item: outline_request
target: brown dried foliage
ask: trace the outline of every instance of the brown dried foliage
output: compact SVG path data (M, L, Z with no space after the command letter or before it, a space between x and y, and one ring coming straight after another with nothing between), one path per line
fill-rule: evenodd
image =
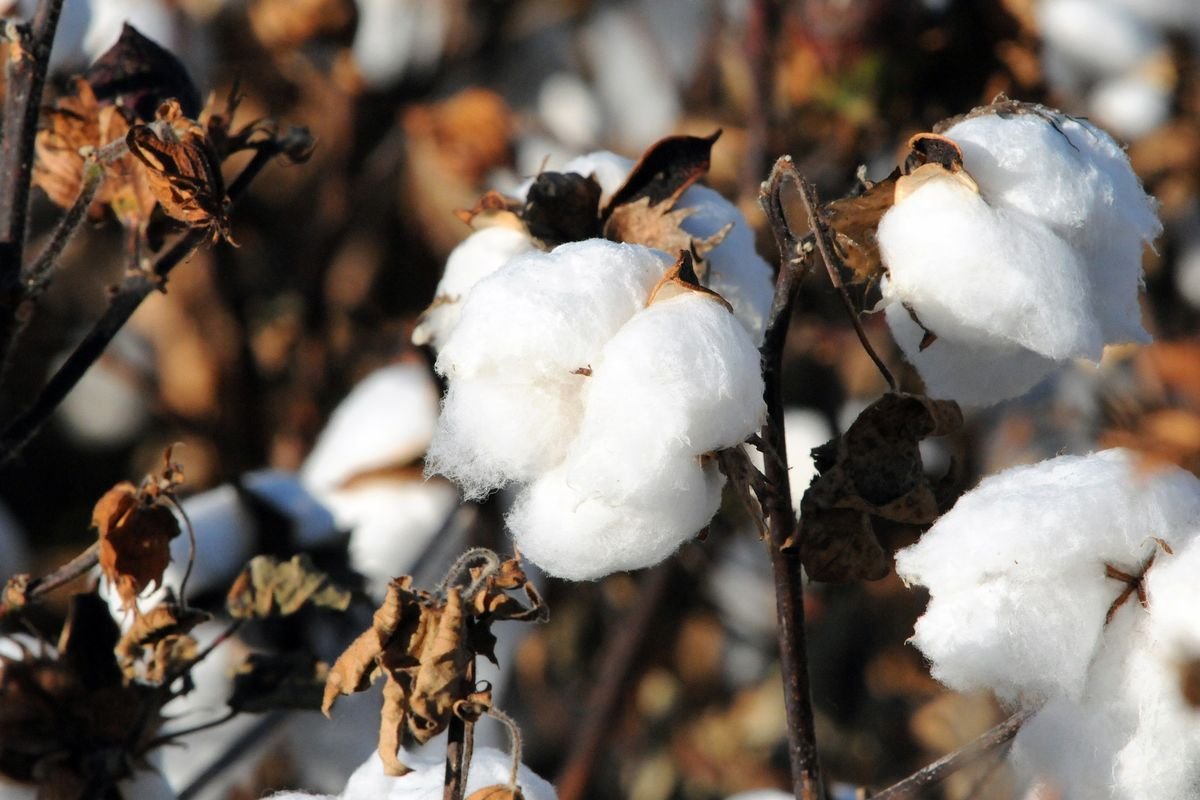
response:
M226 605L228 613L236 619L261 618L292 615L307 605L345 611L351 600L351 592L333 583L326 574L315 567L307 554L297 554L284 563L272 556L262 555L253 558L233 582L227 596Z
M386 679L378 749L388 775L402 775L410 771L396 756L405 740L423 744L446 728L456 704L471 697L475 688L466 675L477 654L493 658L494 640L488 629L497 620L544 620L545 607L535 588L529 583L516 558L494 565L490 563L468 570L466 587L450 586L443 595L413 589L411 576L392 580L383 603L375 613L371 628L361 634L334 663L326 683L322 708L327 716L338 697L367 689L381 675ZM525 602L508 592L515 590L524 590Z
M131 626L121 637L114 651L127 682L135 679L154 684L161 684L181 665L191 662L197 655L197 642L189 633L194 627L210 618L206 612L182 607L173 602L163 602L144 614L138 615Z
M94 506L92 524L98 531L100 549L99 562L104 576L112 583L126 609L134 607L136 597L146 588L161 581L163 573L170 562L170 541L180 534L180 526L171 508L175 503L173 494L183 479L181 467L171 460L171 448L164 451L164 464L159 476L147 476L139 488L127 481L119 483L107 492Z
M949 434L962 427L962 413L954 401L934 400L923 396L888 393L864 410L846 432L813 452L818 472L801 501L801 517L797 536L801 561L811 579L834 582L880 579L890 570L889 548L885 546L896 527L912 529L930 525L941 512L935 488L924 471L918 444L923 438Z

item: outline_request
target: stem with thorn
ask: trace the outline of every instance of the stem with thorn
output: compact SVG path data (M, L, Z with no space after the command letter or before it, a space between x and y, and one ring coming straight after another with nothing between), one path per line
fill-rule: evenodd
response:
M778 636L788 732L788 751L795 797L801 800L821 800L824 796L815 741L815 728L807 661L804 605L800 563L795 547L784 547L796 538L796 519L791 503L783 419L782 386L782 358L791 311L800 282L813 269L813 248L810 238L796 239L792 233L784 216L782 192L801 183L790 157L778 159L759 197L780 249L780 266L770 320L761 346L767 417L761 436L767 446L764 458L767 490L760 500L768 519L768 546L773 567L778 623Z

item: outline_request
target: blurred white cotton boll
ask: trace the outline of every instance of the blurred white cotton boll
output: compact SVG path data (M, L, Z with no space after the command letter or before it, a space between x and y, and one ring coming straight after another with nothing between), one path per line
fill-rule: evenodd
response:
M458 322L466 295L481 279L491 274L517 255L536 249L527 233L501 226L475 231L451 252L435 292L434 302L421 316L413 332L413 342L418 345L429 344L438 350Z
M581 78L569 72L559 72L545 77L538 91L537 106L539 115L543 123L553 136L568 147L580 150L592 148L600 137L602 130L602 113L590 88Z
M130 24L140 33L166 49L174 52L178 51L181 42L179 17L176 11L161 0L90 0L91 16L82 44L89 61L96 59L116 43L125 24Z
M582 32L582 42L596 89L601 99L608 123L605 137L618 142L624 150L639 151L671 132L681 112L679 93L649 30L631 9L614 6L604 6L588 20Z
M1088 98L1089 115L1128 141L1137 139L1153 131L1169 119L1173 92L1171 87L1153 76L1136 73L1103 81L1094 87Z
M1104 75L1117 75L1132 69L1163 44L1163 36L1151 26L1127 10L1099 0L1044 0L1035 7L1037 21L1045 46L1053 49L1089 72Z
M1178 468L1149 472L1139 469L1133 454L1118 448L1085 456L1065 456L993 475L965 495L917 544L896 553L897 572L906 582L930 588L930 606L918 622L913 642L931 661L933 675L957 691L992 689L1003 701L1038 701L1057 696L1077 701L1088 687L1097 653L1117 640L1104 620L1119 588L1106 575L1106 564L1134 575L1157 549L1156 536L1177 550L1193 537L1200 508L1200 480Z
M432 437L438 413L438 393L432 377L424 367L413 364L397 364L376 370L360 381L335 409L299 472L302 482L313 491L326 492L335 489L357 475L374 470L409 464L422 457Z
M384 775L382 761L374 754L352 775L340 800L439 800L443 796L445 772L444 749L427 747L418 751L400 750L399 759L413 770L408 775L397 777ZM511 773L512 761L510 755L489 746L474 749L465 790L466 795L494 785L507 785ZM557 794L552 785L521 763L518 770L518 782L526 800L557 800Z
M151 380L155 370L153 348L146 340L124 328L113 340L109 353L95 363L68 394L58 408L55 417L67 435L85 447L119 447L131 443L151 420L146 391L138 382ZM55 359L57 366L67 359L68 352Z
M1175 284L1177 290L1183 298L1194 308L1200 308L1200 235L1193 234L1193 238L1187 243L1176 261Z
M573 158L556 170L563 173L572 173L594 178L601 187L600 205L604 206L611 200L612 196L624 183L635 164L633 160L609 151L597 151ZM532 181L528 181L518 189L518 195L525 198Z
M441 57L449 24L449 9L447 0L356 0L358 22L352 47L352 56L367 85L375 89L385 89L407 77L424 75L433 68Z

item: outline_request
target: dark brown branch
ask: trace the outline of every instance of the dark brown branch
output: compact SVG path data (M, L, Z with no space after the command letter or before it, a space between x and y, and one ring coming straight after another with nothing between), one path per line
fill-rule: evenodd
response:
M788 734L788 751L795 797L804 800L821 800L824 796L815 739L815 728L807 661L801 567L796 549L782 546L796 534L796 518L791 503L783 419L782 384L782 357L793 303L801 280L813 269L813 250L811 238L797 239L790 230L784 212L783 191L802 184L790 157L778 159L766 184L762 187L760 201L780 247L780 265L772 311L761 349L767 411L767 419L761 435L766 447L764 462L768 490L760 500L769 521L768 546L773 567L778 623L778 636Z
M839 268L841 261L837 256L833 243L833 237L828 227L820 218L818 214L819 203L815 189L810 183L800 178L800 194L814 234L816 247L821 256L832 284L838 292L858 338L863 348L886 381L891 391L897 391L897 384L892 374L874 349L862 326L861 321L842 279Z
M0 436L0 465L10 462L37 432L65 397L103 352L146 297L163 285L169 274L178 264L185 260L211 235L208 229L191 229L159 258L149 274L139 271L132 272L114 293L107 309L26 410L10 423ZM263 145L229 188L228 193L231 203L236 201L246 190L251 182L274 157L287 151L295 145L290 136L307 136L307 132L292 134L282 140Z
M469 766L469 753L473 748L474 726L458 715L452 713L448 728L443 800L464 800ZM467 665L463 679L467 685L473 687L475 671L473 658Z
M99 544L94 543L68 562L49 574L30 580L24 587L22 603L30 603L55 590L75 580L89 571L98 564ZM0 616L3 616L4 606L0 603Z
M751 77L746 124L746 144L739 182L739 200L748 200L753 197L766 164L768 140L774 117L774 80L776 39L780 30L782 11L780 0L753 0L748 10L745 38L745 53Z
M1011 741L1026 721L1035 714L1037 710L1025 710L1017 713L987 731L963 747L941 758L908 777L880 792L871 796L873 800L899 800L912 797L918 792L940 782L953 773L969 765L976 760Z
M585 716L572 741L564 765L555 782L560 800L580 800L585 796L605 738L613 727L612 721L628 693L628 685L643 644L671 583L674 564L673 559L650 570L642 579L637 598L628 616L613 628L600 651L603 655L598 678L587 697Z

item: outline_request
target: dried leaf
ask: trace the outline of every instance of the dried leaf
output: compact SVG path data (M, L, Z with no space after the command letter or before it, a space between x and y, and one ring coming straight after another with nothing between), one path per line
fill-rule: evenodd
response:
M306 653L289 653L275 654L253 653L236 670L233 677L233 691L227 702L232 710L248 713L261 713L277 710L315 710L320 708L329 669L327 664Z
M926 437L949 434L962 426L962 413L953 401L933 400L924 396L888 393L864 410L846 432L813 452L819 473L802 498L798 541L801 560L811 579L836 582L884 577L888 570L888 556L880 537L886 523L920 527L932 523L940 513L938 499L920 461L919 442Z
M306 605L343 611L350 605L351 593L333 583L326 574L315 567L307 554L298 554L283 563L273 556L261 555L252 559L233 582L226 599L226 607L229 614L238 619L275 617L294 614Z
M228 201L218 159L204 128L184 115L178 103L169 101L159 108L156 121L149 124L139 124L130 129L126 138L130 151L148 169L149 187L167 215L192 227L211 229L215 238L229 239Z
M898 169L881 182L871 184L859 195L827 203L819 211L821 219L835 234L835 240L846 264L853 272L855 282L866 283L877 280L884 272L876 238L876 232L880 219L893 205L896 180L901 176Z
M33 168L33 184L42 188L53 203L64 209L74 204L82 186L85 157L80 151L84 148L95 148L101 145L99 119L100 108L91 86L84 80L76 79L73 94L60 97L51 108L44 110L43 123L35 138L35 160Z
M357 19L356 7L351 0L256 0L250 4L248 11L251 29L260 42L269 49L294 49L319 38L324 39L343 40L346 45L352 36Z
M137 679L154 684L162 683L179 665L188 663L197 653L197 642L189 634L193 627L211 618L208 613L195 609L182 608L173 602L163 602L146 613L137 615L132 626L124 633L114 649L125 680Z
M695 271L692 254L686 250L682 250L676 262L662 277L651 290L645 305L649 306L657 302L681 295L686 292L696 292L708 297L721 304L732 313L732 307L720 294L701 285Z
M194 117L201 111L201 98L185 67L174 55L126 23L117 42L96 60L85 73L84 77L91 85L98 100L114 103L133 112L139 120L153 121L157 109L168 100L175 100L187 116Z
M602 188L593 177L569 173L542 172L534 179L521 212L521 218L531 235L549 249L563 243L598 237L600 230L599 205Z
M710 166L712 147L721 134L719 130L707 137L683 136L669 136L658 141L645 152L631 171L624 184L614 193L602 215L606 220L618 207L645 199L651 207L666 203L668 208L672 207L686 189L706 174Z
M13 576L6 581L3 591L0 595L0 619L6 614L20 609L26 605L28 601L27 593L31 579L31 575L27 573L20 573Z
M137 596L146 588L161 582L163 573L170 562L170 541L180 534L179 524L171 509L126 481L116 485L98 501L93 511L92 525L98 530L100 546L99 561L105 577L113 584L125 608L132 607Z

